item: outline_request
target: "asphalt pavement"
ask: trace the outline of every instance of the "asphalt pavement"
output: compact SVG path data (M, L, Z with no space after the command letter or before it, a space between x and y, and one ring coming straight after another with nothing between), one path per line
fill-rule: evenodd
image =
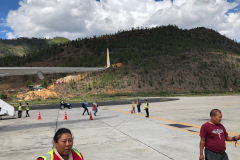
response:
M131 104L133 100L123 100L119 101L114 101L102 102L98 102L99 107L100 106L104 106L119 105ZM35 110L52 109L58 109L60 106L60 102L59 104L47 105L37 105L31 106L31 110ZM167 101L171 101L180 100L177 98L149 98L147 99L149 103L153 103ZM73 108L80 108L82 107L82 103L71 103ZM89 102L87 105L88 107L92 107L93 102ZM140 99L141 103L144 103L145 101L145 99Z
M37 109L37 108L30 110L30 117L25 117L14 119L5 116L0 122L0 160L18 159L33 160L51 150L53 137L56 130L62 127L68 128L72 131L74 138L74 147L78 148L83 155L85 160L108 160L112 159L119 160L168 160L172 159L177 160L191 160L198 159L199 155L199 132L201 125L209 120L209 114L212 108L219 108L223 114L223 119L222 123L227 130L230 136L232 136L240 133L239 120L240 122L240 109L239 96L211 96L207 97L178 97L171 101L163 101L157 98L155 103L154 101L149 101L150 118L145 117L144 105L141 106L141 113L130 114L131 107L131 103L125 104L119 104L112 102L108 105L100 105L97 116L92 116L94 120L90 120L90 115L82 115L83 108L77 107L62 110L58 109ZM230 160L235 160L239 159L240 144L226 143L228 156ZM40 114L42 120L38 120ZM63 120L67 114L67 120ZM22 115L25 116L25 111Z

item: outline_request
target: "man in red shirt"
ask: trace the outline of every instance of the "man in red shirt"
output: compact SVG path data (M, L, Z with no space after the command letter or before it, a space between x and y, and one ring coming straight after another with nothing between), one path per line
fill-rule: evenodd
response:
M236 141L240 139L240 135L235 136L233 137L229 137L224 126L220 123L222 119L222 114L220 110L218 109L213 109L210 113L210 115L211 119L207 122L201 126L200 133L201 140L200 141L200 155L199 160L204 160L203 149L205 146L204 154L205 152L205 160L228 160L228 157L225 151L226 149L225 140L228 141Z

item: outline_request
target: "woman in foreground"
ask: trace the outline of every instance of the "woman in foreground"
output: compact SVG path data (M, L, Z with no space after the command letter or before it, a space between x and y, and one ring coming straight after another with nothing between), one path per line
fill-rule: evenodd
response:
M54 144L54 148L46 154L37 158L37 160L84 160L84 159L80 152L75 148L73 148L73 139L72 134L70 130L66 128L60 128L55 134L53 140Z

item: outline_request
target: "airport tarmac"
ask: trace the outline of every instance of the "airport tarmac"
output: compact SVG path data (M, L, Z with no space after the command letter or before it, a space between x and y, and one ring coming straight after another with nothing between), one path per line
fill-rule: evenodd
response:
M168 159L180 160L184 159L189 160L199 159L199 132L201 125L209 120L209 114L212 108L219 108L223 114L223 119L222 123L225 127L230 135L235 135L240 132L239 121L240 123L240 105L239 100L240 96L209 96L207 97L178 97L179 100L171 101L162 101L150 103L150 118L145 118L144 103L142 100L141 114L130 114L131 104L100 106L96 117L92 116L94 120L89 120L89 115L82 116L83 108L77 108L60 110L58 109L30 110L30 117L25 118L25 110L22 118L14 119L3 118L0 122L0 160L18 159L33 160L51 150L52 146L52 141L56 128L66 127L70 129L74 136L74 147L78 148L83 155L85 160L109 160L113 159L118 160L170 160ZM226 143L228 156L230 160L235 160L239 159L240 144L235 147L234 143ZM66 111L68 120L64 120L65 113ZM39 111L42 119L38 121Z

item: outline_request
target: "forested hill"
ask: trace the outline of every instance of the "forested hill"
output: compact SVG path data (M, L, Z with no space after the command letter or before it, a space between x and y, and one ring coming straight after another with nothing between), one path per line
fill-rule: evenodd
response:
M54 45L58 44L67 43L69 40L66 38L62 37L58 37L51 39L32 38L26 38L22 37L17 39L7 40L0 39L0 55L1 57L14 55L18 56L22 56L28 53L40 48L45 48Z
M106 62L106 48L109 48L111 63L114 64L120 63L120 65L116 65L105 72L89 74L84 80L71 84L71 93L82 91L90 92L103 92L108 90L131 91L137 92L142 91L152 91L183 92L209 90L228 90L232 88L237 91L240 86L240 44L221 35L214 30L201 27L193 29L187 30L180 29L176 26L168 25L170 26L162 26L154 28L137 28L127 31L120 31L116 34L97 37L80 39L46 47L35 49L28 52L20 58L17 56L6 56L0 59L0 66L104 66Z

